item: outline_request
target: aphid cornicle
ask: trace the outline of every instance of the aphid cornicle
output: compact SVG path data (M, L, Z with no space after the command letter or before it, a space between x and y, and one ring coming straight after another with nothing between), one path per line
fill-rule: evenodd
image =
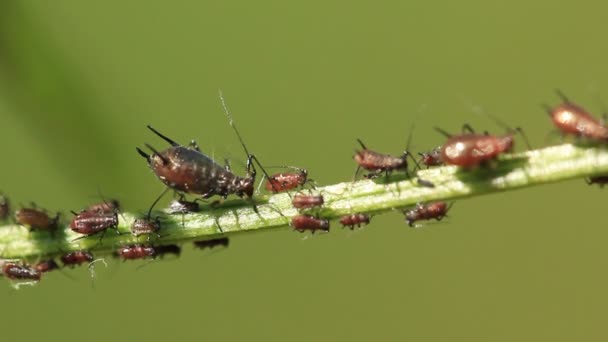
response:
M18 224L22 225L27 226L32 230L42 230L52 232L56 231L58 227L58 223L60 214L58 212L55 217L51 218L47 213L38 209L32 208L21 208L15 212L15 220Z
M199 150L194 142L188 147L184 147L156 130L149 125L147 127L158 136L171 145L168 149L159 152L150 145L145 144L153 153L149 155L137 147L137 152L147 161L150 167L156 175L166 186L179 192L199 195L203 198L209 198L215 195L225 198L231 194L241 197L253 198L256 169L253 162L258 164L266 176L270 179L254 154L250 154L228 111L223 98L220 93L220 98L229 122L247 155L246 176L242 177L233 174L228 165L222 166Z
M85 235L84 237L93 235L102 232L100 240L109 228L114 228L119 235L120 233L117 228L119 222L118 219L118 215L116 211L110 212L96 211L98 212L88 211L83 211L79 213L72 213L75 215L70 223L70 227L74 232Z
M429 220L434 219L438 221L442 220L447 214L451 206L452 205L448 206L446 202L440 201L436 202L428 203L425 204L421 203L417 204L415 208L405 211L405 218L408 223L409 227L414 227L414 222L421 220Z
M343 226L344 227L348 227L352 230L355 226L360 227L361 225L365 225L369 224L370 220L370 219L369 215L362 213L355 213L357 214L352 214L344 216L341 217L339 221Z
M319 195L312 195L296 194L292 200L292 204L295 208L300 209L306 209L310 208L319 207L324 204L324 199L323 195L317 194Z
M194 244L195 247L201 249L205 249L207 248L212 249L217 246L228 247L229 247L229 238L225 237L221 238L213 239L209 240L195 241Z
M595 118L581 107L569 101L565 95L559 91L556 91L558 95L564 102L552 108L546 105L547 111L551 118L553 123L563 135L572 135L578 137L605 142L608 140L608 127L601 121Z
M291 223L295 230L302 233L307 230L311 231L313 234L317 231L320 230L325 232L329 232L330 226L329 221L325 219L316 218L316 217L308 215L297 215L292 218Z
M26 265L22 265L15 263L9 263L4 264L2 268L2 272L8 279L15 280L27 280L40 281L42 273L37 270L36 269Z
M68 266L73 267L80 264L84 263L88 263L93 262L94 258L93 254L87 251L80 250L82 251L76 251L70 252L61 256L60 259L64 266Z

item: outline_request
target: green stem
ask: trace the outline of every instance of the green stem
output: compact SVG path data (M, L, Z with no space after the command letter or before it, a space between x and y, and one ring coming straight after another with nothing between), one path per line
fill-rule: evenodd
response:
M502 155L494 165L467 170L451 166L418 171L416 177L409 180L403 175L396 174L388 178L381 177L375 180L363 180L355 182L348 182L317 188L313 192L323 194L325 201L324 207L309 213L328 219L334 219L350 213L378 214L404 208L423 201L450 200L515 189L576 178L586 177L608 173L608 150L598 147L583 147L566 144L517 154ZM228 236L242 232L266 230L288 226L292 217L300 213L292 207L288 193L272 195L255 197L258 210L257 214L250 203L239 199L227 201L216 207L204 206L200 212L183 215L170 215L160 212L153 214L162 216L161 238L150 237L149 244L170 244ZM148 242L148 236L135 237L129 234L135 215L124 212L119 218L118 230L125 234L119 235L110 229L101 241L97 235L73 241L80 236L63 225L54 236L46 232L29 232L26 228L15 226L0 227L0 258L35 259L41 257L55 257L66 252L83 249L89 250L97 255L108 253L123 245ZM418 184L418 178L432 182L435 187L426 187Z

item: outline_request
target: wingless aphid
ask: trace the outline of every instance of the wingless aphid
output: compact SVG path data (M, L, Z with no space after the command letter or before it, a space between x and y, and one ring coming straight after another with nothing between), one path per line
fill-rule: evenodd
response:
M253 197L256 172L253 162L258 164L268 179L270 179L256 157L249 152L230 114L220 93L220 98L229 122L247 155L246 176L242 177L235 175L228 166L222 166L199 150L195 143L191 143L187 148L167 137L148 125L147 127L158 136L163 139L172 146L167 149L159 152L150 145L145 144L153 153L149 155L137 147L137 152L147 161L150 167L156 175L166 186L179 192L199 195L205 199L217 195L225 198L231 194L249 199Z
M550 116L553 123L559 130L562 134L575 136L605 143L608 139L608 128L603 121L595 118L581 107L569 101L565 95L559 91L557 91L558 96L562 99L563 103L555 107L546 106L546 110Z
M362 226L360 225L365 225L369 224L370 220L370 216L368 214L360 213L355 213L357 214L352 214L344 216L341 217L339 221L343 226L344 227L348 227L352 230L353 230L355 226L360 227Z
M80 264L84 263L88 263L93 262L94 258L93 254L87 251L82 250L80 251L76 251L70 252L61 256L60 259L64 266L68 266L73 267Z
M439 201L423 204L425 203L421 203L417 204L415 208L405 211L405 218L407 222L410 227L414 227L414 222L421 220L430 220L434 219L438 221L442 220L447 214L447 213L451 207L451 203L448 207L447 202Z
M42 273L37 270L36 269L26 265L22 265L15 263L5 263L2 268L2 272L8 279L15 280L30 280L38 282L41 279Z
M314 234L318 230L326 232L329 232L330 228L329 220L317 218L313 216L307 215L297 215L292 218L291 223L295 230L299 232L310 231Z
M287 168L296 170L296 172L284 172L278 173L271 175L265 184L266 190L274 192L274 193L288 191L294 189L298 187L302 187L306 184L315 182L311 179L308 179L308 171L305 169L293 166L282 166L283 168Z
M35 208L21 208L15 212L15 220L18 224L22 225L27 226L32 230L40 230L47 231L52 233L55 232L58 227L58 223L60 214L58 212L54 218L52 218L45 212Z

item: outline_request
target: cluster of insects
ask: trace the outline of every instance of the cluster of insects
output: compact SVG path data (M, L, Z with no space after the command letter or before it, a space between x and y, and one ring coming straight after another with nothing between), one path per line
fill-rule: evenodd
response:
M139 148L135 149L166 188L152 204L147 214L134 220L130 227L130 232L121 232L118 227L121 220L120 203L116 200L105 200L75 212L67 225L72 232L79 235L75 240L96 236L101 242L107 232L113 230L115 235L130 234L135 237L146 236L147 242L118 246L113 253L115 257L125 260L161 258L166 255L180 256L182 247L172 244L154 244L164 233L162 216L152 217L153 208L168 190L173 190L179 197L171 202L165 212L171 215L181 215L184 226L184 215L200 211L199 201L218 196L223 200L232 195L245 199L258 212L255 195L257 168L263 173L265 181L261 182L266 190L273 193L287 193L297 214L291 216L289 223L298 232L330 232L330 221L321 214L327 199L317 190L305 167L278 166L286 171L269 174L256 156L249 151L220 94L225 113L246 155L246 169L244 177L235 174L228 163L221 165L202 151L194 140L184 146L148 125L148 129L170 145L161 151L149 144L145 144L150 154ZM360 148L353 157L356 164L355 180L362 169L368 172L363 178L389 177L393 172L403 172L409 179L420 169L448 165L457 166L466 172L481 168L490 168L500 155L513 151L516 133L520 133L527 142L521 129L509 129L504 135L478 134L470 126L465 124L461 134L451 134L439 128L435 129L448 138L443 144L426 152L418 152L417 157L409 151L409 139L405 150L399 157L369 149L361 139L357 139ZM558 92L563 102L553 107L545 107L556 129L563 135L600 143L608 143L608 126ZM12 280L38 282L44 273L61 268L93 263L95 259L90 251L80 250L62 254L58 262L52 259L29 263L18 260L0 260L3 276ZM62 225L60 213L51 214L32 205L12 212L9 199L0 194L0 220L10 220L32 232L43 231L54 236ZM428 203L418 203L414 207L403 210L404 220L410 227L416 227L418 221L441 220L446 217L453 203L437 201ZM352 229L369 224L371 217L368 213L353 212L339 218L340 225ZM230 246L227 236L193 243L195 247L201 249L224 248ZM587 179L588 184L608 184L608 174ZM426 187L434 187L433 183L418 178L418 185ZM196 196L194 201L186 200L187 195Z

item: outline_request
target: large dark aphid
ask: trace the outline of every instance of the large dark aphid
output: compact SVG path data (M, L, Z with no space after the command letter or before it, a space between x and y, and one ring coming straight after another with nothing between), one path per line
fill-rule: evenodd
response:
M87 251L80 250L82 251L78 251L70 252L61 256L60 259L64 266L69 266L73 267L80 264L84 263L88 263L93 262L94 258L93 254Z
M302 232L306 231L310 231L314 234L316 231L320 230L325 232L329 232L330 226L328 220L317 218L313 216L307 215L297 215L292 218L291 224L296 231Z
M440 201L425 204L421 203L417 204L415 208L405 211L405 218L408 223L409 227L414 227L414 222L421 220L430 220L435 219L438 221L442 220L447 214L451 206L452 205L448 206L446 202Z
M350 227L351 231L355 226L360 227L361 225L365 225L369 224L370 220L370 216L366 214L360 213L355 213L357 214L352 214L340 217L340 222L343 226L344 227Z
M121 257L124 260L129 260L150 258L154 258L157 254L155 248L151 246L145 245L131 245L125 246L119 248L116 252L117 256Z
M194 244L195 247L201 249L205 249L207 248L212 249L217 246L225 247L229 247L229 238L225 237L221 238L213 239L209 240L195 241Z
M91 211L83 211L79 213L74 213L74 216L70 224L70 228L75 232L85 236L90 236L101 232L102 234L101 238L103 238L103 234L110 228L114 228L119 235L120 233L117 228L118 224L118 215L116 211L110 212L105 212L99 211L95 212Z
M140 218L134 220L131 229L132 235L137 236L147 234L155 234L159 237L158 231L161 229L161 225L159 217L152 219L148 217Z
M55 232L58 226L59 217L59 213L53 218L43 211L33 208L23 208L15 211L15 221L19 224L27 226L32 230L43 230L51 232Z
M312 195L296 194L292 200L292 204L295 208L300 209L305 209L317 207L324 205L324 197L321 195Z
M15 280L27 280L40 281L42 273L31 267L26 265L22 265L15 263L9 263L4 264L2 268L2 272L8 279Z
M9 199L5 196L1 194L0 195L0 220L5 220L9 217L10 213L10 204Z
M547 110L553 123L563 135L570 135L605 142L608 138L608 128L603 121L596 119L583 108L569 101L565 95L557 90L558 95L564 102L555 107L551 107L547 106Z
M225 198L231 194L249 198L253 197L256 172L253 162L255 161L269 179L270 178L263 169L255 156L249 152L227 109L223 99L220 93L220 97L230 124L236 133L247 156L247 174L243 177L235 175L228 166L222 166L206 155L201 152L195 144L185 147L167 137L148 125L149 129L172 146L167 149L159 152L150 145L145 144L153 153L149 155L137 147L138 153L147 160L150 167L156 175L166 186L179 192L199 195L203 198L208 198L217 195Z
M59 268L59 265L52 259L48 259L34 264L33 268L37 270L38 272L43 273L49 272L51 271Z

